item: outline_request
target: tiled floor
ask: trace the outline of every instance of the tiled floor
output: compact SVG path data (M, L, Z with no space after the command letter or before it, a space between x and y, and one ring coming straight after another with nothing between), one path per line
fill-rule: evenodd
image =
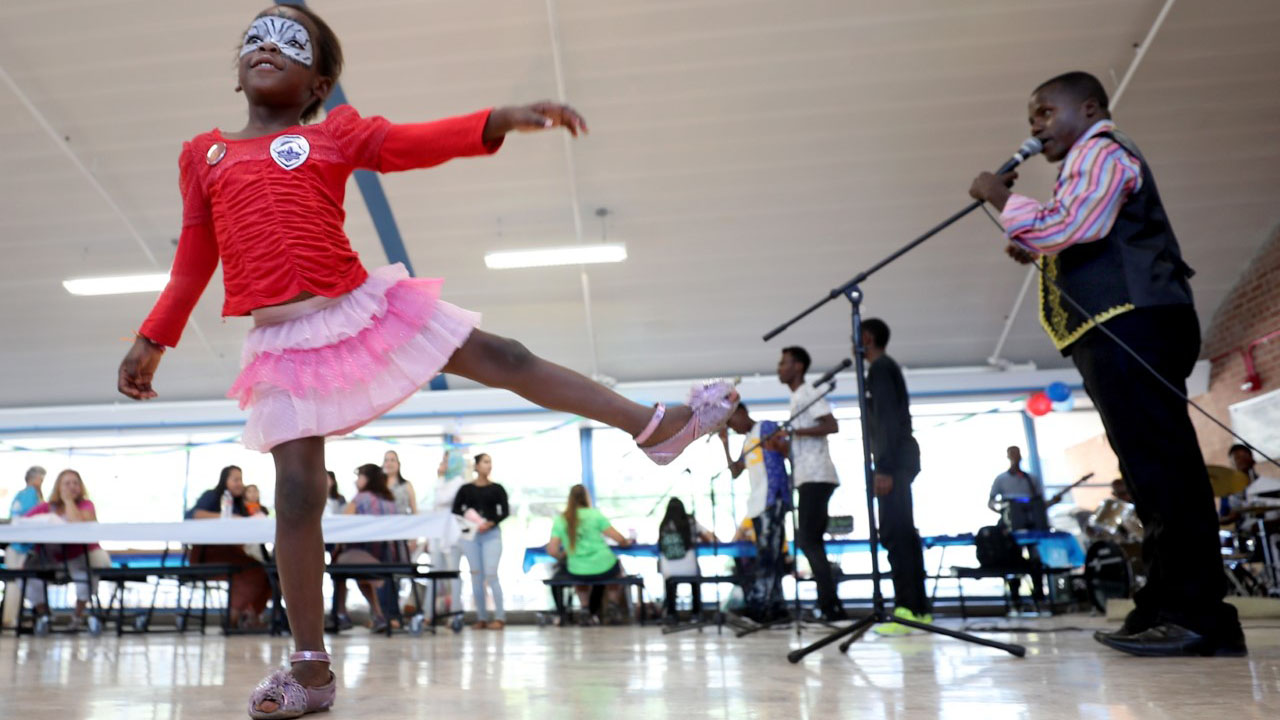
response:
M792 666L784 657L797 644L793 631L777 630L742 639L712 631L664 636L655 628L543 629L513 626L504 632L466 630L462 635L374 637L357 630L332 643L341 688L332 719L348 718L646 718L953 718L967 720L1003 720L1007 718L1199 718L1207 720L1280 717L1280 624L1257 621L1247 632L1251 655L1244 659L1143 660L1114 653L1095 643L1086 630L1104 626L1097 618L1067 616L1046 620L970 621L970 627L1015 623L1038 631L990 635L1027 644L1026 659L940 637L868 638L843 656L833 645ZM209 636L0 638L0 718L89 718L242 718L249 689L290 651L288 639Z

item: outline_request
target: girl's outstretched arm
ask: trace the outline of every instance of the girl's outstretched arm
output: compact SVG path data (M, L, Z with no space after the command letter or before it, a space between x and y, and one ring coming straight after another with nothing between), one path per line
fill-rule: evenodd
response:
M483 132L483 138L486 143L496 142L512 131L532 132L558 127L564 127L576 138L580 132L586 134L588 129L584 119L576 110L567 105L543 101L524 106L513 106L498 108L491 112Z

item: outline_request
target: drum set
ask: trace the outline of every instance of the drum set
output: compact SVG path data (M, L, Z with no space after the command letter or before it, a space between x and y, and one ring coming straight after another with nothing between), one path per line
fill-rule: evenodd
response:
M1085 586L1090 602L1101 612L1105 612L1107 601L1112 598L1130 598L1146 581L1146 570L1142 556L1143 527L1133 504L1120 497L1106 499L1082 524L1086 543ZM1237 515L1234 526L1220 531L1224 569L1233 594L1247 596L1280 596L1280 490L1250 494L1246 503L1234 509ZM1224 498L1243 494L1250 485L1249 476L1234 469L1209 465L1208 471L1215 497Z
M1210 467L1210 476L1215 486L1215 495L1219 497L1243 496L1243 502L1228 508L1233 516L1234 526L1220 531L1220 537L1225 571L1233 593L1242 596L1280 596L1280 493L1280 489L1256 492L1258 485L1251 486L1249 478L1243 473L1226 468Z
M1106 602L1112 598L1130 598L1146 580L1146 569L1142 559L1143 528L1132 503L1119 498L1107 498L1084 522L1084 532L1087 543L1085 566L1085 584L1088 597L1093 606L1101 612L1106 612Z

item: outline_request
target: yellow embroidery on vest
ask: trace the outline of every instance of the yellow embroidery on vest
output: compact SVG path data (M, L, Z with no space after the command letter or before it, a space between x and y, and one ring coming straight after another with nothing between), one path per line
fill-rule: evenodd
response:
M1136 308L1131 302L1110 308L1095 315L1074 328L1069 327L1070 316L1063 304L1061 292L1056 284L1059 274L1057 256L1046 256L1041 259L1041 268L1039 302L1041 324L1055 346L1060 351L1073 343L1090 329L1120 314Z

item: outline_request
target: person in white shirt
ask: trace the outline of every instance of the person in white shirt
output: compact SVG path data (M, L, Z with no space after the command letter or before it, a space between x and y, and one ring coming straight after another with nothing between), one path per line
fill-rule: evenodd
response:
M430 511L436 513L451 513L458 490L467 482L467 462L458 450L445 450L437 470L437 482L431 500ZM458 543L459 533L453 533L448 536L427 538L427 548L430 559L430 565L433 570L459 570L462 550ZM449 613L462 611L462 586L460 581L443 581L439 584L442 593L447 593L443 606L437 605L438 612ZM425 497L421 505L425 509L427 501Z
M827 436L837 433L839 429L830 405L825 399L814 401L822 392L805 382L805 375L811 363L810 356L803 347L794 346L783 349L777 368L778 380L791 389L792 439L782 447L791 457L794 483L799 493L797 545L808 559L818 591L818 607L825 620L845 619L846 614L838 598L831 565L826 555L824 537L829 519L828 502L840 482L830 454Z

